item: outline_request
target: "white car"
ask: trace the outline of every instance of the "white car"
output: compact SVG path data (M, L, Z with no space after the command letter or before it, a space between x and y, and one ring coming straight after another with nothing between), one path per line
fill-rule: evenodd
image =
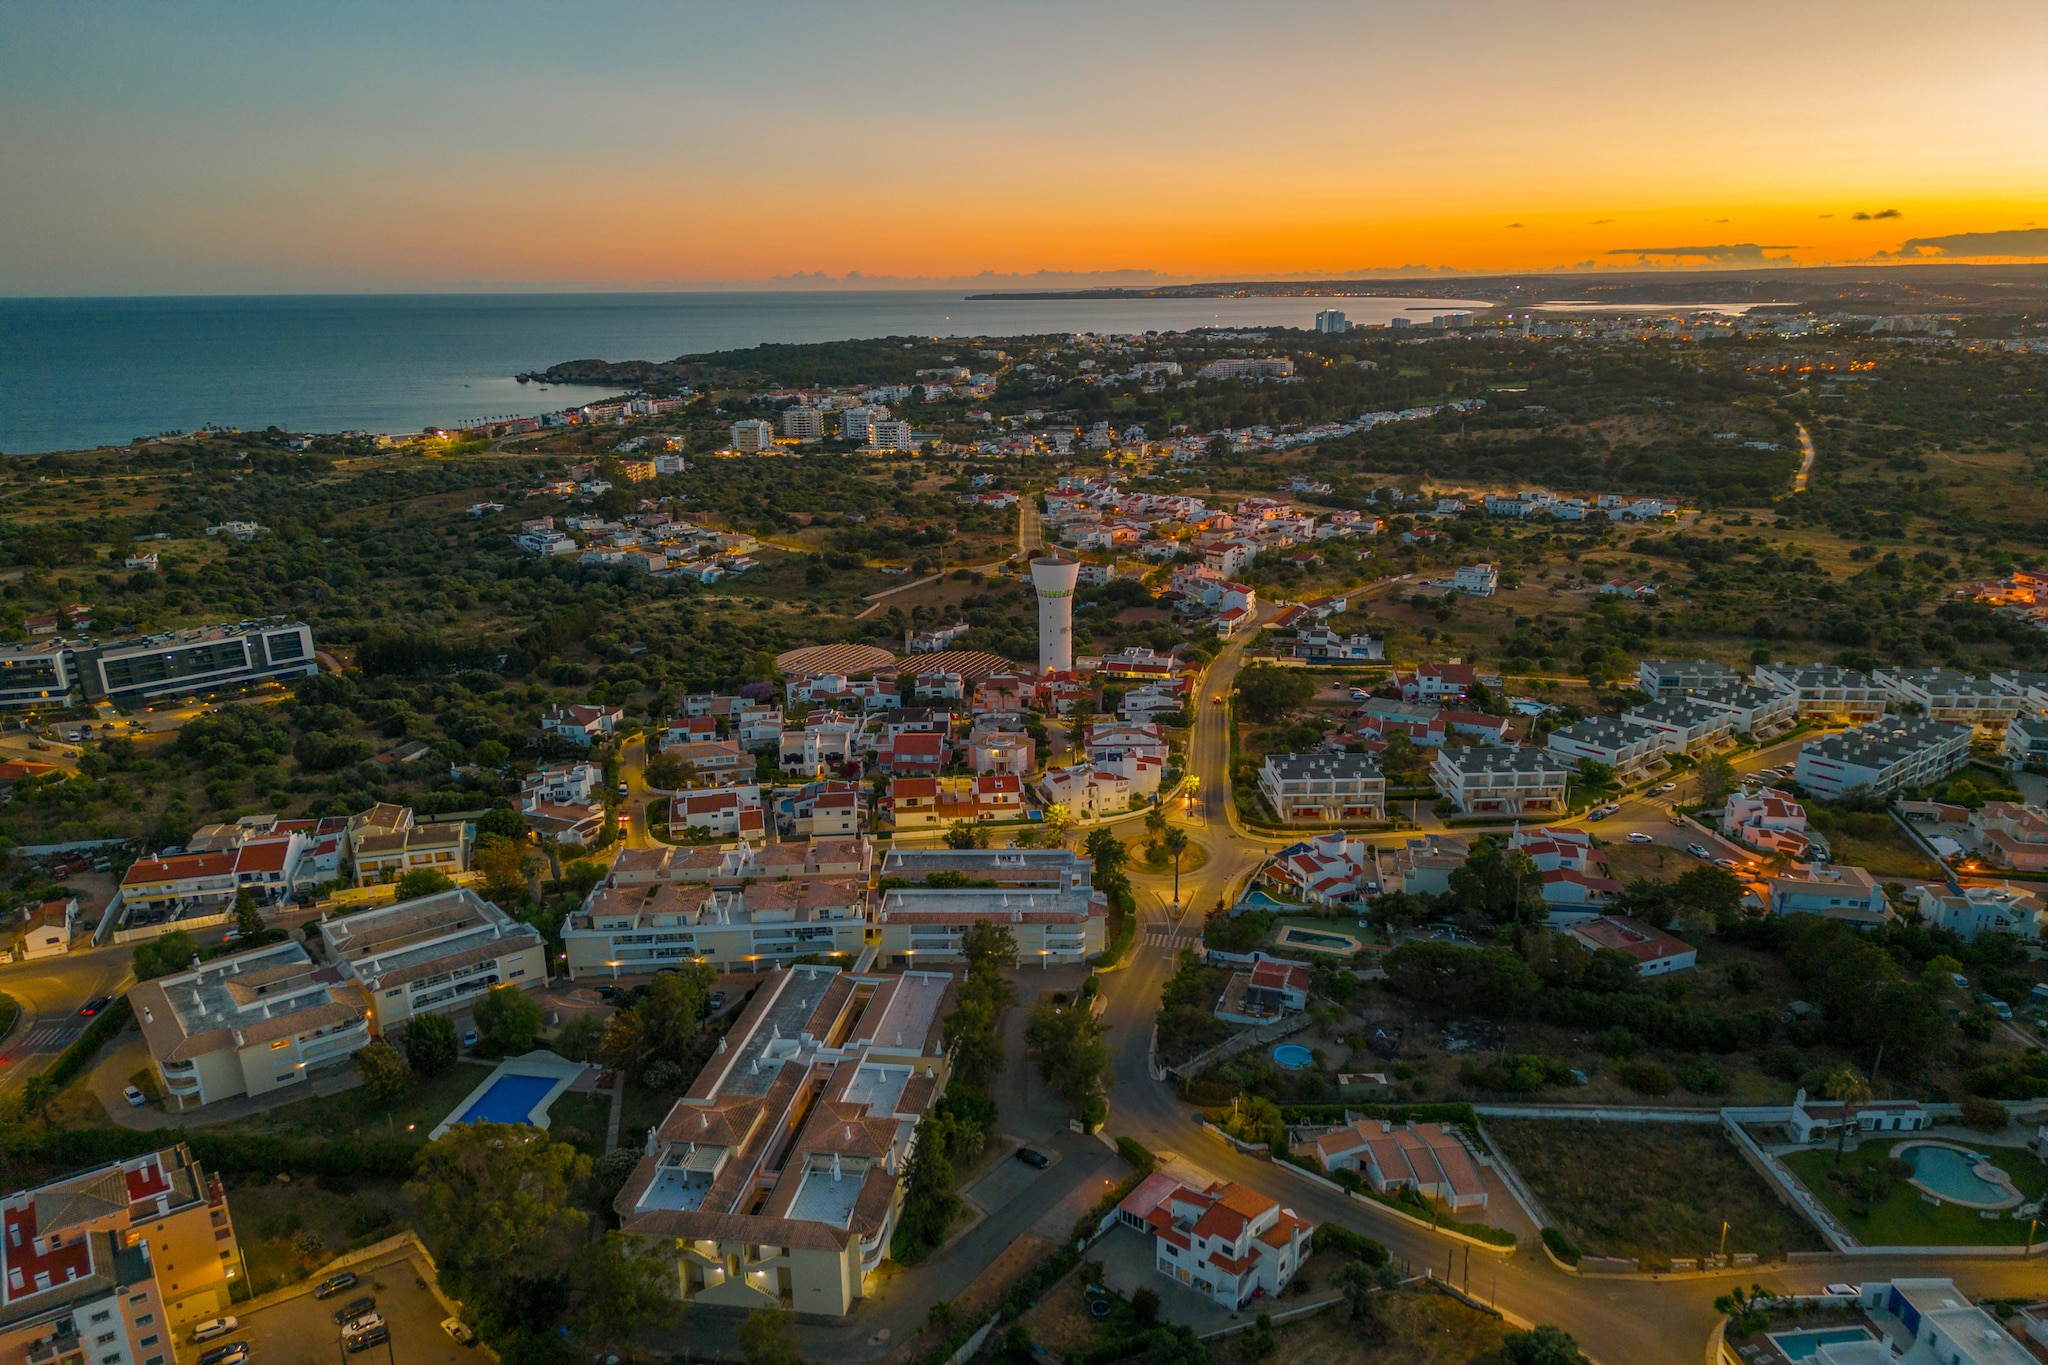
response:
M1647 794L1654 797L1668 794L1675 790L1675 783L1663 783L1650 789Z
M1629 842L1637 844L1650 844L1654 842L1653 836L1645 832L1639 831L1630 831L1626 837Z
M238 1319L233 1316L225 1316L205 1321L195 1325L192 1332L191 1341L197 1344L216 1339L236 1330L239 1326Z
M341 1325L340 1335L344 1340L362 1335L386 1324L380 1313L372 1311Z
M1697 843L1688 844L1687 851L1690 855L1703 860L1711 861L1713 856L1706 847Z
M131 1084L124 1087L123 1096L132 1107L144 1107L147 1102L147 1097L139 1088ZM232 1322L230 1319L230 1327L223 1330L232 1330Z

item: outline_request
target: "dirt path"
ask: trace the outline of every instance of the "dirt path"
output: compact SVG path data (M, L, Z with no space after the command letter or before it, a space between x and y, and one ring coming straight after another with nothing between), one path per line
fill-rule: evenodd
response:
M1806 427L1802 423L1797 425L1797 432L1803 455L1801 463L1793 479L1793 493L1806 491L1817 453L1815 445Z

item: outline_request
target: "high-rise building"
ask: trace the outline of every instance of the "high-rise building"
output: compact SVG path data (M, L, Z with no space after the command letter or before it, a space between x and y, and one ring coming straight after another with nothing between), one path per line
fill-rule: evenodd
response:
M732 447L738 451L756 453L773 449L775 435L774 427L766 421L755 419L736 422L731 427Z
M898 420L871 420L868 425L867 442L869 450L887 450L896 451L911 450L915 448L915 435L909 423Z
M1315 330L1320 333L1342 333L1350 330L1351 325L1344 313L1337 309L1320 310L1316 315Z
M823 438L823 415L815 408L802 404L783 409L780 417L782 434L803 441L817 441Z
M1041 673L1072 670L1072 599L1080 567L1078 562L1055 555L1031 561L1031 574L1039 605L1039 664Z

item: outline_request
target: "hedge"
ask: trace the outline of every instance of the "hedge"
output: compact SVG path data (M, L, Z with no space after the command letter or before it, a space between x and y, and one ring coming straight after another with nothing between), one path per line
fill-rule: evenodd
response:
M1121 962L1135 943L1139 917L1134 897L1126 885L1107 893L1122 914L1118 936L1089 964L1096 969L1110 968Z
M1476 1114L1470 1103L1424 1103L1403 1105L1289 1105L1280 1107L1283 1119L1290 1124L1345 1124L1347 1114L1401 1123L1414 1122L1458 1123L1477 1128Z
M132 1010L126 996L116 996L42 1074L60 1089L86 1070L92 1063L103 1046L132 1019Z
M348 1138L320 1141L238 1134L185 1133L182 1139L204 1166L218 1174L269 1177L279 1174L356 1177L401 1180L411 1177L421 1146L401 1140ZM86 1167L132 1158L163 1147L165 1132L104 1128L50 1130L39 1134L15 1129L9 1157L19 1162Z
M1376 1267L1387 1265L1391 1258L1387 1248L1378 1242L1341 1225L1327 1222L1317 1225L1311 1236L1312 1251L1334 1248Z
M1121 1157L1142 1177L1150 1175L1156 1168L1157 1157L1136 1140L1126 1136L1121 1136L1116 1139L1116 1149Z
M1563 1232L1555 1226L1542 1228L1542 1239L1545 1245L1556 1258L1568 1265L1577 1266L1582 1258L1582 1254Z

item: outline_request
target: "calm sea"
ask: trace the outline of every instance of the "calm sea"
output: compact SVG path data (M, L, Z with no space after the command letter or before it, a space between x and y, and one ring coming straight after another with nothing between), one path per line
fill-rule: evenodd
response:
M971 302L958 290L729 293L343 296L0 300L0 451L17 454L84 448L211 424L252 429L395 432L560 409L601 390L516 383L511 376L572 359L657 360L717 349L886 336L1004 336L1072 331L1123 332L1201 327L1310 326L1318 308L1337 307L1359 324L1488 305L1441 299L1359 298Z

